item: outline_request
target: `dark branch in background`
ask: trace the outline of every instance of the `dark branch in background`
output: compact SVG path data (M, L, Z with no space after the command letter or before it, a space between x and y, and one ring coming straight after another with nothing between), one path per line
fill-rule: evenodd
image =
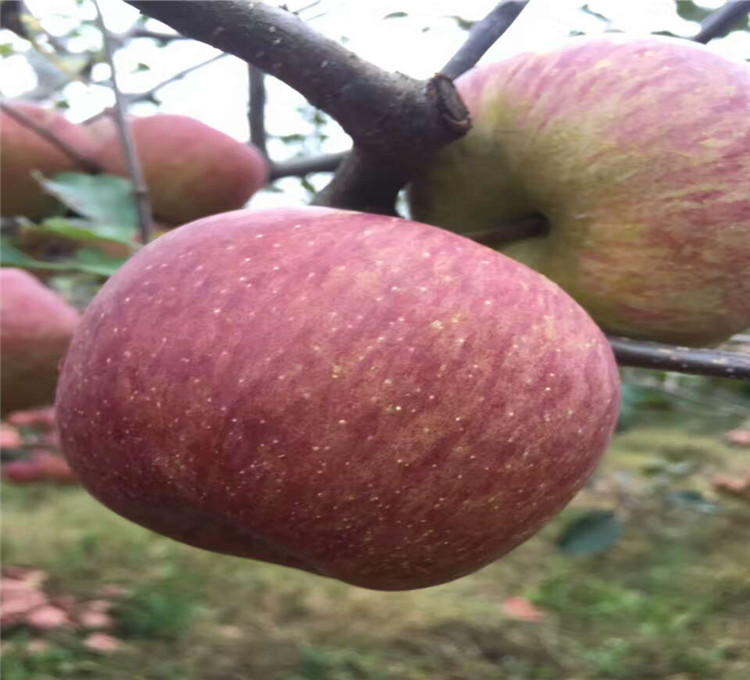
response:
M13 32L20 37L34 43L34 36L30 34L26 21L31 20L36 25L40 24L22 0L0 0L0 28L5 28ZM68 54L70 52L60 39L42 29L45 33L46 37L50 44L56 51Z
M0 3L0 28L6 28L24 39L28 39L28 33L22 17L27 11L22 0L3 0Z
M249 93L248 116L250 135L250 142L260 150L268 160L268 155L266 147L265 112L266 93L264 79L264 73L259 69L254 66L248 65L249 87Z
M110 68L112 88L115 98L115 106L112 114L118 130L123 151L125 155L129 174L132 183L141 241L144 245L150 242L151 234L151 209L149 197L141 166L138 159L133 138L125 117L126 105L122 94L118 86L114 60L113 48L110 38L98 0L93 0L97 13L97 22L101 32L105 55Z
M131 94L126 92L122 94L127 107L134 103L151 99L164 87L183 78L196 70L228 56L225 52L204 61L189 67L173 75L144 92ZM91 123L108 114L109 109L105 109L85 120L82 124L86 125Z
M700 31L692 38L693 41L705 44L717 37L723 36L730 30L745 16L750 12L750 1L746 0L729 0L721 7L706 17L702 23Z
M437 149L465 134L469 127L468 113L449 79L440 77L422 81L382 70L312 29L293 13L258 2L250 3L239 0L194 0L183 2L164 0L126 0L145 14L161 21L178 31L236 56L278 78L305 96L311 104L332 116L353 139L354 149L341 166L332 182L316 200L319 204L393 214L397 193L418 170L431 160Z
M454 79L473 67L485 53L512 24L527 4L528 0L522 1L510 0L499 4L488 14L486 18L472 26L468 38L459 50L441 70L444 75Z
M334 172L349 153L349 151L336 153L324 154L318 156L294 159L281 162L274 163L270 175L271 181L285 177L292 176L304 176L311 173L324 172Z
M750 355L718 350L689 348L632 340L627 338L607 336L618 363L622 366L628 366L735 379L750 381Z
M95 173L101 172L102 168L97 162L81 154L72 146L58 137L48 129L38 124L27 116L11 105L3 102L0 107L7 115L15 120L20 124L28 128L55 146L69 156L84 172Z

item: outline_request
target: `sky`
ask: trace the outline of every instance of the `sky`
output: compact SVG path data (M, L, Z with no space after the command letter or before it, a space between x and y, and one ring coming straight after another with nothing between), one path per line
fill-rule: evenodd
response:
M467 37L451 16L458 14L466 20L479 20L495 6L496 0L324 0L300 13L314 28L339 41L362 57L386 69L421 78L429 77L445 64ZM573 29L593 35L612 28L636 35L664 29L686 37L697 32L699 25L677 17L673 0L594 0L588 3L591 9L612 19L609 24L581 10L581 0L532 0L512 27L489 51L481 61L489 62L520 51L552 45L566 38ZM159 111L193 116L245 142L248 137L247 108L247 66L236 57L226 57L161 90ZM176 41L161 49L150 40L138 40L117 54L116 66L121 87L125 92L145 90L189 66L206 60L219 52L196 41ZM309 134L314 126L299 113L305 99L279 81L268 78L267 130L273 135ZM94 19L93 6L78 8L74 0L27 0L28 7L52 34L71 29L70 13ZM112 104L112 94L106 87L71 83L64 91L71 105L67 115L76 122L83 120ZM35 86L36 79L23 54L4 59L0 80L0 92L9 97L20 97ZM138 12L121 0L99 0L109 29L116 33L129 29ZM710 43L710 48L731 58L742 59L750 58L750 36L744 32ZM304 150L309 154L346 150L350 140L334 123L325 127L329 138ZM273 159L284 160L300 150L273 139L268 146ZM82 50L98 43L98 29L89 26L71 47ZM276 205L288 198L268 191L253 201L260 207ZM9 43L17 50L27 49L27 45L7 31L1 31L2 43ZM137 104L131 109L136 115L156 112L152 104ZM299 10L311 4L309 0L285 0L290 10ZM281 181L280 188L299 193L299 184L294 180ZM98 65L94 78L108 78L108 66ZM721 6L722 0L701 0L702 7ZM408 17L384 18L390 13L408 11ZM51 69L43 57L32 55L45 69ZM135 72L139 63L148 63L150 70ZM313 180L318 187L326 182L323 177ZM158 31L161 26L154 21L150 27Z

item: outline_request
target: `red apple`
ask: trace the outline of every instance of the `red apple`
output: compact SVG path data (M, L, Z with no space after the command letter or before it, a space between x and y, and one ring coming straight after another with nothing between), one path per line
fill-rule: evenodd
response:
M618 411L618 375L609 344L585 312L558 287L530 269L465 238L426 225L390 217L319 208L228 212L175 229L139 252L108 281L86 311L63 366L56 407L63 450L77 478L96 498L120 515L160 533L200 548L296 567L374 589L395 590L425 587L454 579L482 567L527 539L570 500L593 470L609 441Z
M0 165L0 182L2 186L2 198L0 202L0 213L4 216L22 215L34 219L48 215L56 205L56 200L44 192L31 173L36 170L48 178L62 172L82 171L73 158L33 130L23 125L2 110L0 114L0 143L2 150ZM28 102L15 102L10 105L38 125L43 127L84 156L92 157L96 147L93 139L85 129L68 121L59 113Z
M2 414L49 404L54 400L58 372L58 364L64 355L79 318L78 312L53 291L46 287L32 275L20 269L2 268L0 272L0 312L2 319L0 330L1 355L0 362L0 391Z
M563 48L527 53L474 69L456 83L471 112L474 125L469 134L444 150L425 176L417 179L410 192L413 217L463 233L494 230L501 250L549 276L583 305L606 331L633 337L689 345L715 344L750 326L750 70L747 65L730 61L686 40L613 38L575 39ZM519 231L519 221L533 214L545 215L548 229Z
M44 475L43 470L38 466L36 462L29 460L16 460L3 463L0 470L3 479L11 484L21 485L35 484L43 480Z
M250 197L267 182L269 169L266 160L256 148L243 143L195 119L180 115L161 114L130 119L131 130L150 196L155 218L174 226L206 216L243 207ZM92 125L92 135L100 141L97 159L108 173L125 176L129 174L116 126L110 118L102 118Z

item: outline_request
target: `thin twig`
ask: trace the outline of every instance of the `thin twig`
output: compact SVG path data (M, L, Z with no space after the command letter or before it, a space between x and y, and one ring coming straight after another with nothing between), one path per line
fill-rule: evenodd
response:
M96 161L81 154L72 146L45 127L40 125L30 118L8 103L2 102L0 108L10 117L25 127L31 130L59 149L71 158L84 171L90 173L98 173L102 171L101 167Z
M115 106L113 112L114 121L117 127L133 188L133 194L136 206L141 241L145 246L151 239L151 208L148 192L143 173L137 154L133 138L125 116L126 104L117 82L117 76L114 64L114 55L109 33L106 27L98 0L93 0L97 13L97 22L101 32L105 54L110 68L112 89L115 97Z
M248 117L250 133L250 142L262 152L264 156L268 159L268 155L266 147L265 110L266 95L263 71L251 65L248 65L249 89Z
M638 341L621 337L607 336L619 365L653 369L750 381L750 356L738 353L718 350L680 347L658 343Z
M729 0L721 7L706 17L702 23L700 31L692 38L693 41L705 44L715 38L723 35L731 29L739 22L741 18L750 13L750 1L746 0Z
M286 161L274 163L270 175L271 181L285 177L294 176L302 177L308 174L320 172L334 172L350 151L327 154L311 157L290 159Z
M134 103L147 100L153 98L159 90L172 83L179 80L197 70L226 57L230 55L222 53L191 66L173 75L149 89L140 93L123 93L123 97L128 107ZM83 121L84 125L90 124L108 114L108 109L105 109Z
M454 79L473 67L498 38L505 33L527 4L527 1L506 0L500 3L483 19L472 26L468 38L446 65L441 69L442 73L450 78Z

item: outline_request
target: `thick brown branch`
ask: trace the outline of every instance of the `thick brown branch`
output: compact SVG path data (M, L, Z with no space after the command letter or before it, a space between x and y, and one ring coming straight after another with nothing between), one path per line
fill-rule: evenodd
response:
M468 113L449 79L439 75L425 82L380 69L312 29L291 12L262 3L237 0L126 0L144 13L165 23L185 35L202 41L240 58L285 82L306 97L310 103L333 117L353 139L354 151L340 168L331 184L315 202L319 204L392 214L398 191L427 163L441 147L466 133L470 126Z
M512 0L507 0L498 4L485 18L474 25L470 30L469 37L447 64L441 69L441 73L453 79L459 76L474 66L485 53L511 25L528 3L528 1Z
M738 353L718 350L689 348L632 340L628 338L607 336L619 365L645 368L750 381L750 356Z
M702 23L700 31L691 39L695 41L704 44L717 37L724 35L730 30L745 16L750 12L750 1L746 0L731 0L726 2L723 6L710 14Z
M57 136L47 128L38 124L33 120L8 103L2 102L0 107L7 115L15 120L20 124L28 128L58 148L71 158L83 171L91 173L97 173L102 171L101 167L96 161L81 154L72 146Z
M97 13L97 22L101 32L104 50L111 73L111 80L115 101L113 117L118 130L130 177L132 184L141 241L145 245L151 240L152 223L150 201L144 175L137 154L134 141L129 127L126 120L126 104L122 93L119 89L114 61L114 52L110 36L105 24L98 0L93 0Z

